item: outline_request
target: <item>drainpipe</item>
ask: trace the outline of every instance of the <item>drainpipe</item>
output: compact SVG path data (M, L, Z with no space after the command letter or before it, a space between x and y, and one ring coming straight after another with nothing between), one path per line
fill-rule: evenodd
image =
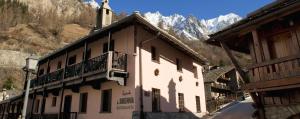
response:
M142 72L142 49L144 44L148 42L158 38L158 36L162 33L158 32L156 36L152 38L142 41L139 44L139 74L140 90L140 97L139 95L140 99L139 97L140 101L140 119L144 119L144 111L143 107L144 109L143 98L143 81L142 77L143 79Z

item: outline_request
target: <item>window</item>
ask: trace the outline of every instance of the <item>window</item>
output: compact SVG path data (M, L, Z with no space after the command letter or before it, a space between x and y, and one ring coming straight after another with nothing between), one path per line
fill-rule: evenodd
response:
M102 49L103 53L104 53L108 52L108 43L109 42L103 44L103 51ZM110 43L110 47L109 48L110 50L109 51L114 51L114 40L111 40Z
M198 78L198 72L196 71L198 71L196 66L193 66L193 70L194 78Z
M62 63L60 60L57 65L57 69L61 69Z
M159 61L159 54L158 56L157 51L155 47L151 46L151 59L155 61Z
M90 48L88 49L87 50L85 58L87 59L90 59L91 57L91 48Z
M87 105L88 93L81 93L80 96L80 106L79 104L80 108L79 106L79 112L86 112L87 110Z
M49 73L51 68L49 65L47 68L47 73Z
M68 65L71 65L76 63L76 55L75 55L71 57L70 57L68 61Z
M111 112L111 106L112 94L112 90L111 89L109 90L103 90L102 93L102 103L100 104L102 104L101 108L101 112Z
M200 101L200 97L198 96L196 96L196 108L198 113L202 112L201 111Z
M184 102L184 94L182 93L178 93L179 109L179 112L184 112L185 111Z
M44 69L40 69L39 72L38 76L39 75L40 76L44 74Z
M152 91L152 112L159 112L160 110L160 90L158 89L153 88Z
M180 59L176 58L176 66L178 71L182 71L182 63Z
M106 9L106 14L109 15L109 11L110 13L109 9Z
M52 107L55 107L56 106L57 98L58 97L53 97L52 100Z
M40 112L39 111L39 108L40 100L38 100L40 99L36 100L35 107L36 108L34 108L36 113Z

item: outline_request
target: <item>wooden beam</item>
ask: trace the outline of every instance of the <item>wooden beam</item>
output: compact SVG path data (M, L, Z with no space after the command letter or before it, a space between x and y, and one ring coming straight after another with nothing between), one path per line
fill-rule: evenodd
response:
M268 90L277 89L281 87L285 87L286 89L289 88L295 88L300 87L300 82L299 77L294 77L290 78L274 80L263 81L252 83L247 84L244 88L246 90L262 90L266 89Z
M30 117L32 116L33 112L34 104L36 97L36 90L34 90L33 95L32 104L31 104Z
M65 64L63 72L63 74L61 82L63 82L63 81L65 77L66 69L68 65L68 55L69 55L67 50L66 49L65 58Z
M261 48L262 50L261 45L259 39L258 33L257 30L253 30L252 33L253 41L254 49L256 56L257 59L255 60L259 63L263 61L263 56L262 58L263 54L262 52Z
M245 73L242 69L238 63L238 62L235 57L234 57L232 53L228 47L226 43L222 42L220 42L222 47L225 51L227 55L228 55L231 61L235 67L237 71L240 75L242 79L242 80L244 83L248 83L248 81Z
M64 96L65 85L64 82L61 90L61 94L60 105L58 115L59 115L59 119L63 118L61 116L62 107Z

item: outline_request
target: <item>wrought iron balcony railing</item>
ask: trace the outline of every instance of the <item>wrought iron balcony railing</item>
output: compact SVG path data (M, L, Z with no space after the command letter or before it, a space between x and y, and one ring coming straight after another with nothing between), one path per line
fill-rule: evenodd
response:
M122 53L118 52L109 51L108 53L105 53L97 57L75 64L67 66L65 69L60 69L51 73L40 76L39 76L37 80L32 80L31 83L31 88L37 86L41 86L50 83L63 80L65 79L77 77L84 75L82 74L94 73L92 72L102 73L113 70L116 71L122 71L126 72L127 66L127 54Z
M81 63L71 65L66 67L65 72L65 78L75 77L76 76L80 76L82 73L82 63L83 65L82 61Z
M105 72L107 68L108 53L106 53L102 55L88 60L84 63L84 73L92 72L96 71Z

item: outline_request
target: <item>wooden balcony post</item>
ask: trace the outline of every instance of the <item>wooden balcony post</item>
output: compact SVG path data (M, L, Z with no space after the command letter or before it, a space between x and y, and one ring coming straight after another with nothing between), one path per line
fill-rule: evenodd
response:
M105 77L110 78L109 74L111 69L112 69L112 65L113 61L112 63L113 59L113 53L115 52L111 51L108 51L108 55L107 59L108 57L107 62L107 76Z
M63 81L65 77L66 70L68 63L68 51L66 51L65 56L65 66L64 67L63 74L61 82L63 82Z
M87 41L85 41L84 46L84 50L83 55L82 64L81 77L83 81L84 68L87 60L86 56L87 50Z
M31 107L30 113L30 117L32 117L33 112L34 104L36 97L36 90L34 90L32 102Z
M62 107L64 96L64 89L65 89L64 85L65 87L64 83L61 90L61 96L59 110L58 115L59 119L61 119L61 112L62 114L61 110L62 112Z
M240 75L242 79L242 80L244 83L248 83L246 75L244 71L243 71L238 63L238 62L235 57L234 57L232 53L226 44L227 43L221 42L220 42L222 47L225 51L226 53L229 57L231 61Z

